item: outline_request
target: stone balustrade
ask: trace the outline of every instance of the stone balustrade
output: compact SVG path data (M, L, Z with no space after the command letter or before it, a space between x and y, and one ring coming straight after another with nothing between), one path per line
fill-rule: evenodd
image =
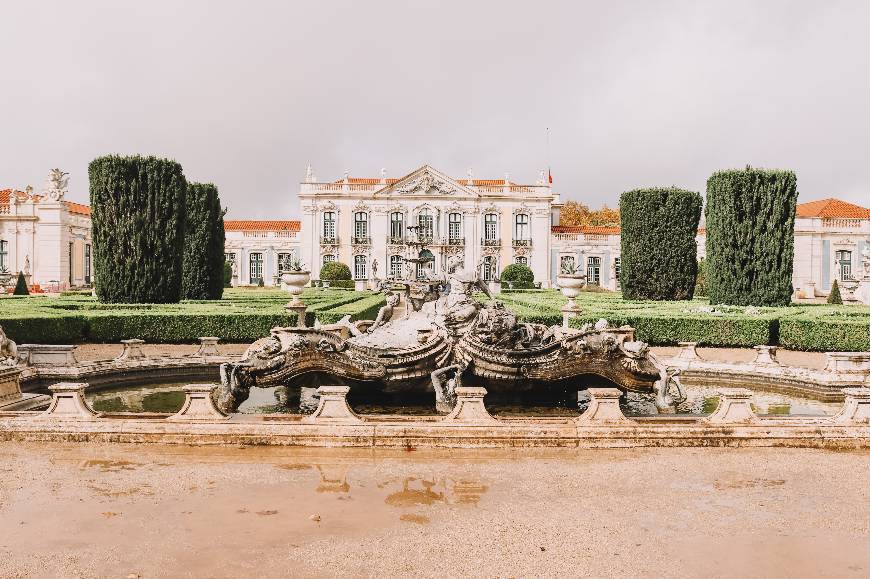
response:
M123 347L123 351L119 356L114 359L117 361L121 361L142 359L147 358L142 349L142 345L144 345L145 341L140 339L128 339L126 340L121 340Z
M191 384L183 387L186 397L181 409L175 414L169 417L169 420L179 421L202 420L227 420L228 416L219 411L215 405L212 395L217 386L214 384Z
M218 349L219 337L199 337L198 339L200 343L199 350L193 355L196 357L220 356L221 355Z
M445 422L456 422L466 424L491 424L499 422L487 410L484 403L484 398L487 393L487 389L480 387L456 387L455 392L457 398L456 403L452 411L442 419Z
M67 366L74 365L78 363L74 353L75 345L53 345L31 344L23 344L18 346L19 357L24 365L36 367L59 366Z
M321 386L316 390L319 397L318 406L313 413L302 420L307 423L324 424L359 424L364 421L352 410L347 402L347 395L350 390L348 386Z
M616 388L589 388L588 391L590 397L590 401L585 412L578 417L575 421L578 425L603 425L628 424L634 422L625 417L619 405L619 401L623 392Z
M71 419L92 419L98 417L97 413L92 410L85 400L84 392L88 385L87 383L58 383L48 387L52 394L52 399L48 408L42 413L41 417Z

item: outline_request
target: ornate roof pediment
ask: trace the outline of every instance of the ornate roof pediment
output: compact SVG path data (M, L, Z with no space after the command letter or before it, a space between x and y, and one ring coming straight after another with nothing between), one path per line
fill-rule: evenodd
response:
M477 197L477 193L454 180L450 177L436 170L428 165L425 165L381 190L376 194L419 195L455 195Z

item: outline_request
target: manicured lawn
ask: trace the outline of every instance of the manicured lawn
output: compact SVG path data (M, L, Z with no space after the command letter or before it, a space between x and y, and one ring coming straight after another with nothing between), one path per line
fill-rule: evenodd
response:
M139 338L155 343L175 343L194 342L200 336L217 336L226 341L248 342L268 334L272 327L280 325L295 325L296 314L288 314L283 307L290 299L289 294L280 290L228 289L220 301L185 301L178 304L101 304L89 295L6 297L0 298L0 324L11 338L19 343L51 343L116 342L122 339ZM324 323L333 322L348 314L352 320L374 318L386 299L380 294L339 290L308 289L301 297L308 306L307 323L313 324L316 319Z

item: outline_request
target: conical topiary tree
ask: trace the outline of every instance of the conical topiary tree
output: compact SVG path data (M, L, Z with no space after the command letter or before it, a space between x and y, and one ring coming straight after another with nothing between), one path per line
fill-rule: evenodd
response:
M220 299L223 293L225 256L224 252L225 236L223 225L223 211L216 186L209 183L192 183L188 186L186 206L187 210L184 253L182 295L184 299Z
M29 295L29 290L23 272L19 272L16 285L13 291L13 295Z
M827 304L837 304L842 305L843 303L840 291L838 285L838 281L835 279L833 282L831 289L827 298Z

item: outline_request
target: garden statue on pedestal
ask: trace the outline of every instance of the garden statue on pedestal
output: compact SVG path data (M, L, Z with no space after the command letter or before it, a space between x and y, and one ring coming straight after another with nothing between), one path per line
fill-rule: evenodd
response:
M18 365L19 357L16 343L7 337L2 327L0 327L0 367L4 366L6 367Z

